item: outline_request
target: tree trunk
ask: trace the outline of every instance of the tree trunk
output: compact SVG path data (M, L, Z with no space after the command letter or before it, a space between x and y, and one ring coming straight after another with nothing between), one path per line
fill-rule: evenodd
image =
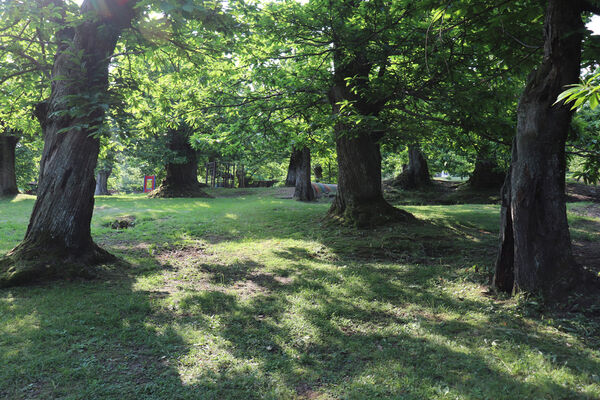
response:
M321 165L319 164L318 164L314 167L314 171L315 179L318 183L319 182L323 180L323 169Z
M338 122L334 128L336 139L336 145L338 165L338 186L336 196L328 214L332 218L347 224L363 227L377 226L392 221L404 221L414 219L411 214L393 207L383 198L382 189L381 166L381 158L379 141L382 133L359 130L358 132L342 122ZM344 80L339 80L330 93L330 99L334 114L339 115L341 101L352 98L349 88L345 86ZM359 108L366 110L367 106Z
M305 147L299 151L299 156L296 160L296 171L295 173L296 177L294 199L301 201L313 201L315 198L315 194L311 184L311 156L309 147Z
M198 160L196 150L193 149L189 142L189 136L183 128L178 130L173 130L169 132L169 149L175 153L178 159L185 160L181 163L170 162L165 165L166 172L166 176L157 190L149 195L150 197L159 198L181 198L210 197L203 189L198 180Z
M95 195L110 195L107 185L108 179L112 173L112 169L102 169L97 172Z
M93 275L93 265L115 259L111 255L97 246L92 240L90 226L94 204L94 175L99 149L98 129L103 121L108 82L108 66L121 31L128 26L133 16L133 1L105 0L101 9L94 9L98 3L88 0L82 4L82 15L95 12L96 18L85 17L75 28L66 28L71 40L62 42L53 61L51 96L45 106L36 111L43 128L45 142L41 162L38 195L24 240L0 262L0 287L54 278L87 277Z
M0 135L0 197L7 197L19 194L16 181L15 160L15 153L16 145L18 142L18 137L10 135Z
M410 190L419 188L431 185L431 180L427 162L419 147L414 145L408 146L409 163L402 173L392 181L392 185L403 189Z
M301 162L302 150L297 150L293 148L291 153L287 176L286 178L285 185L287 187L296 187L296 176L297 166L298 162Z
M475 164L475 167L468 181L469 186L474 189L497 189L501 187L506 178L506 174L500 170L497 163L494 159L478 157Z
M546 11L544 59L542 65L530 77L520 100L518 110L517 135L513 144L513 155L511 169L503 190L503 197L501 229L501 242L493 284L500 291L541 293L547 300L559 300L581 280L581 271L574 262L571 246L565 203L565 145L572 114L569 106L552 104L567 84L577 83L579 77L583 26L580 3L563 0L549 0Z

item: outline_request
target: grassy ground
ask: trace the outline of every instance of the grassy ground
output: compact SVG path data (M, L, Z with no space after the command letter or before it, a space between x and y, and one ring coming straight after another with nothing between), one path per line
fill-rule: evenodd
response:
M495 253L499 207L495 205L406 206L424 223L408 226L398 225L370 231L358 231L321 224L327 203L307 204L276 198L277 189L234 191L224 189L213 192L226 198L194 200L147 199L139 196L99 197L92 226L95 240L130 263L124 270L109 270L104 280L88 282L63 282L0 291L0 398L15 399L546 399L600 399L600 320L574 313L550 313L532 300L495 298L486 294L486 284ZM0 255L8 251L23 237L33 200L22 195L13 201L0 201ZM571 222L574 240L584 243L600 240L600 219L573 213ZM129 230L113 230L109 226L118 216L135 216L137 225Z

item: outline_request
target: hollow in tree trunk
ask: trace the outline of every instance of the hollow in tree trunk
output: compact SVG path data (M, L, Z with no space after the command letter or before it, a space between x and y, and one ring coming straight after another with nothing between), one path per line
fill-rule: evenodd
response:
M296 177L294 199L301 201L313 201L315 198L315 194L311 182L311 156L309 147L305 147L299 151L298 157L296 160L296 171L295 173Z
M128 26L134 16L133 1L115 0L105 0L99 10L97 1L85 0L82 6L82 15L96 14L94 18L86 17L74 28L67 28L57 36L71 39L61 42L54 60L50 98L43 107L35 109L44 133L44 148L41 161L38 194L24 240L0 262L0 287L56 278L87 277L94 275L94 264L115 260L113 256L93 243L90 227L94 204L94 175L99 149L99 139L95 135L104 118L104 107L108 83L108 65L121 31Z
M198 160L196 150L193 149L189 142L189 135L186 128L182 128L177 130L170 130L168 137L168 148L177 155L177 159L185 161L178 163L172 162L165 164L166 175L159 188L150 194L150 197L159 198L181 198L210 197L203 189L198 180Z
M110 195L110 193L107 186L108 182L108 178L109 178L112 172L112 168L102 169L98 170L97 174L96 181L95 195Z
M296 183L296 177L297 165L300 160L302 155L302 151L294 148L293 147L288 168L288 171L285 183L285 187L295 187Z
M19 194L16 181L15 158L15 149L18 142L18 137L10 135L0 135L0 197L7 197Z
M572 253L565 201L565 145L572 114L569 106L552 104L567 85L577 83L579 77L583 26L581 3L562 0L549 0L546 10L544 58L542 64L529 78L518 105L517 135L513 143L513 154L510 172L503 188L501 218L501 241L493 283L498 290L509 292L526 292L542 294L546 300L559 300L581 281L582 271L575 263Z
M412 145L408 147L409 164L405 170L392 181L392 185L403 189L410 190L425 187L431 185L431 179L427 162L419 147L420 146Z

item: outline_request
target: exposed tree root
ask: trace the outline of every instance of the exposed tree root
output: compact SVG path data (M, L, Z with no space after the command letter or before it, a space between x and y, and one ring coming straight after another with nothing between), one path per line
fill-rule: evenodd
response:
M91 279L98 276L97 266L101 264L114 263L119 259L92 242L88 248L74 252L47 241L43 246L39 242L24 241L6 256L0 259L0 287L7 287L47 281L82 278Z
M155 190L148 195L148 197L153 198L210 198L212 197L203 190L204 185L197 183L199 184L181 185L168 185L163 182L160 187Z
M369 202L354 203L346 202L343 204L336 198L327 215L327 219L346 225L351 225L360 228L369 228L397 222L416 222L417 220L414 216L406 211L396 208L386 202L383 198L375 201Z

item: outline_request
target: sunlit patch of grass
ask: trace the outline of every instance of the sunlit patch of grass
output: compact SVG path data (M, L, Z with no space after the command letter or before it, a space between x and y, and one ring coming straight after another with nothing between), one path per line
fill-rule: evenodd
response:
M591 399L600 398L600 321L577 314L552 314L531 299L511 299L487 295L487 285L497 245L499 207L495 205L404 206L419 218L420 224L386 226L367 231L323 224L328 203L309 204L276 198L277 189L248 190L236 197L234 190L220 189L210 192L223 198L203 199L147 199L139 195L98 198L92 228L95 240L130 264L107 280L58 283L0 290L0 398L58 398L347 399L457 399L574 398ZM8 251L23 236L33 201L0 203L0 230L0 251ZM125 215L136 217L135 227L113 231L106 223ZM577 216L572 219L583 234L594 234L585 223L577 225Z

